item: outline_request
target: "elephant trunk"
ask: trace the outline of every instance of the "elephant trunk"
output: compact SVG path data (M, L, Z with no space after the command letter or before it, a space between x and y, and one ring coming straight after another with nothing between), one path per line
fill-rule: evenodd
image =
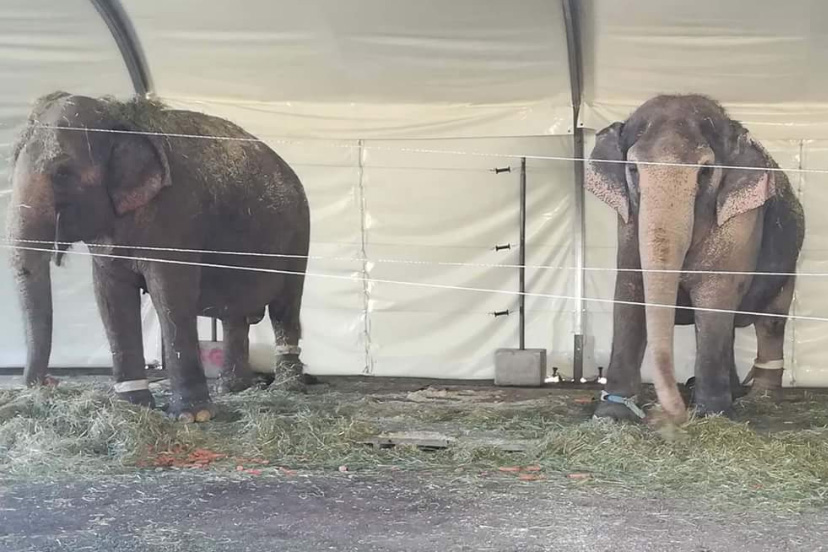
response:
M11 262L18 294L24 317L24 329L27 348L27 357L24 373L25 382L29 386L44 383L51 353L53 320L51 282L49 261L52 253L48 243L55 239L55 223L52 197L44 182L30 181L26 187L15 186L9 214L8 238L12 247Z
M692 238L694 218L695 188L695 172L673 168L656 168L641 173L641 199L639 215L639 238L646 308L647 350L655 367L654 382L658 398L666 414L677 424L686 420L686 407L677 387L674 370L674 340L675 308L681 269Z

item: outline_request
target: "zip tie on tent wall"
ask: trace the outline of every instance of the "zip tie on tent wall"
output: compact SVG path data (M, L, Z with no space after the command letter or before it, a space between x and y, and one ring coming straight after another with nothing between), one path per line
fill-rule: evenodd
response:
M669 269L639 269L604 267L586 267L582 268L566 266L546 265L527 265L500 263L481 263L442 261L424 261L404 259L366 259L355 257L345 257L268 253L199 249L172 248L145 246L101 244L88 243L87 247L102 247L114 249L133 249L150 251L240 256L275 258L289 258L346 262L364 262L411 265L517 269L521 268L543 270L605 272L675 273L682 274L699 274L788 277L793 276L816 277L828 277L828 273L786 272L726 271ZM76 242L59 242L43 240L21 240L15 240L15 243L22 243L44 245L72 245ZM13 246L12 240L6 240L6 244Z
M828 169L820 169L741 166L735 165L714 165L668 162L653 162L618 160L601 160L582 157L560 156L550 156L526 154L513 154L473 152L458 150L443 150L372 145L368 149L396 152L484 157L514 159L524 158L534 160L538 160L614 164L677 167L711 168L775 172L781 172L823 174L828 174ZM178 133L168 133L132 130L91 128L49 125L42 124L36 121L36 126L45 129L137 135L142 135L159 137L233 141L238 142L249 142L266 144L275 143L290 145L321 145L316 141L289 140L282 138L274 138L268 141L254 137L249 138ZM352 149L358 149L359 145L351 144L330 144L325 147Z
M514 296L521 296L561 300L583 300L587 302L675 309L728 314L810 321L828 322L828 318L811 316L790 315L698 307L688 307L664 304L584 297L580 298L574 296L514 291L409 281L371 278L369 282L404 286L487 293ZM67 250L62 253L83 256L168 264L277 274L356 281L362 281L366 278L332 274L294 271L253 267L238 266L155 258L118 255ZM0 249L12 249L53 253L53 249L6 245L0 245Z

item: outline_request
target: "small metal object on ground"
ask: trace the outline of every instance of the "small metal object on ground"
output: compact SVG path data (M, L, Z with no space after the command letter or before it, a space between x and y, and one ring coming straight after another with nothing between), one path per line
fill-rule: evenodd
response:
M494 383L498 386L537 387L542 386L546 378L546 349L498 349L495 353L495 374Z

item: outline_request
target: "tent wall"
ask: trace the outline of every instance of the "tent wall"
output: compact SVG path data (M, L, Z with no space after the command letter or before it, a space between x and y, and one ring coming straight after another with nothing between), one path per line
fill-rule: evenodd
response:
M173 106L229 117L266 141L296 169L305 184L312 208L312 248L303 314L305 360L313 373L490 378L493 350L517 345L517 297L507 294L517 289L517 269L491 266L517 263L519 157L528 155L528 292L551 296L527 298L527 346L549 349L550 364L571 371L577 223L572 161L531 158L572 156L571 88L562 4L545 0L487 2L485 10L474 0L405 2L401 0L208 2L193 0L121 0L142 47L156 95ZM579 4L584 83L580 125L588 130L587 153L595 131L627 114L657 92L703 92L719 100L763 141L785 169L828 169L828 79L819 68L828 54L828 8L817 0L776 3L658 0L581 0ZM0 147L8 149L34 98L56 89L124 97L134 90L115 43L89 0L6 0L0 12ZM92 295L89 258L74 256L66 269L55 270L56 305L55 366L108 366L110 360ZM608 207L586 196L586 297L604 299L613 297L616 217ZM788 325L786 384L827 386L824 322L799 320ZM819 217L828 174L789 172L806 209L808 229L800 270L823 272L828 229ZM611 342L611 304L586 301L585 373L607 365ZM794 315L828 316L828 305L820 292L825 278L803 275L798 281ZM20 366L25 357L18 311L2 321L0 366ZM272 361L270 326L265 321L252 329L253 362L263 367ZM679 378L691 376L695 344L691 327L677 331ZM147 300L144 311L147 360L157 359L161 350L155 316ZM754 357L755 338L749 329L737 332L737 363L744 374ZM12 283L8 270L0 270L0 293L13 311ZM514 172L496 175L490 169L512 165ZM209 336L209 320L200 320L203 337ZM1 161L0 172L7 183L8 163ZM508 243L511 250L495 251L494 246Z

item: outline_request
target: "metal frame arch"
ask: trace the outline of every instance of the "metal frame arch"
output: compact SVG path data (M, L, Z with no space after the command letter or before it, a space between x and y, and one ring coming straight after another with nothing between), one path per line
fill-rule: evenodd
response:
M143 96L151 95L154 91L153 84L148 65L134 27L129 17L121 4L120 0L90 0L93 5L107 26L118 47L132 82L136 94Z

